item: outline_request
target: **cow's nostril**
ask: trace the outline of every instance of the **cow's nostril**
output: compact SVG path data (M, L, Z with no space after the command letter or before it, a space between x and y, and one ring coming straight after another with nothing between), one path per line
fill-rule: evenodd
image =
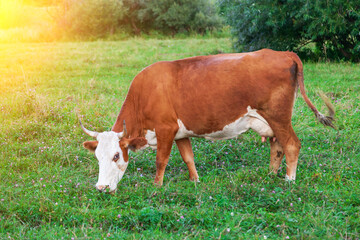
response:
M109 186L110 185L99 185L95 187L97 188L96 189L100 192L104 192Z

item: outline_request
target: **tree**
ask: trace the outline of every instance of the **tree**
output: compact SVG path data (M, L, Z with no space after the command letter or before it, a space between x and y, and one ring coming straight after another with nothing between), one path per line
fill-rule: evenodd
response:
M122 21L125 25L130 26L132 30L136 35L140 34L141 31L146 31L150 29L153 23L153 19L150 13L147 9L147 5L149 1L150 0L124 0L122 1L125 15Z
M156 1L148 1L146 5L146 11L154 18L153 27L156 29L165 32L177 33L183 31L189 32L191 31L203 33L207 30L212 30L218 27L222 24L221 19L217 13L217 8L213 2L206 0L160 0Z
M72 0L67 0L62 3L63 10L58 13L55 17L57 24L70 35L86 37L100 37L113 32L119 27L119 23L123 16L124 12L122 6L122 2L117 0L84 0L80 1Z
M222 20L219 16L217 10L214 0L158 0L156 1L148 0L62 0L62 4L54 18L58 27L69 35L85 37L100 37L114 32L119 29L126 30L130 29L133 33L138 34L152 30L156 30L165 33L192 32L203 33L208 30L212 30L222 25ZM42 0L46 2L52 0ZM36 2L41 0L32 0Z
M321 57L329 59L344 59L354 61L360 61L360 4L359 0L334 0L330 1L316 0L315 1L305 0L219 0L220 8L228 23L232 28L233 37L236 39L235 48L240 51L251 51L263 48L271 48L275 50L291 50L303 54L306 50L305 46L310 43L315 43L315 51L311 51L313 56L317 52Z

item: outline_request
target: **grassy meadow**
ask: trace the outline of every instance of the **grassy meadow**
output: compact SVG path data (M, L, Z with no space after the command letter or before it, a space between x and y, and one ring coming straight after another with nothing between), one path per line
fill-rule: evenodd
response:
M317 94L320 90L330 97L336 108L336 130L324 127L319 124L301 97L297 98L294 110L293 125L302 142L296 184L285 182L285 160L277 177L268 172L270 143L262 143L260 137L251 131L232 140L214 142L201 139L192 139L196 165L201 183L188 182L188 171L174 145L162 188L154 186L156 151L149 149L131 155L130 163L115 195L99 194L94 187L97 180L98 165L94 155L82 148L82 142L90 139L79 127L75 109L79 111L87 128L98 131L110 130L122 105L130 83L135 75L145 67L157 61L178 59L191 56L231 52L231 42L227 39L203 39L161 40L133 38L125 41L114 41L0 44L0 239L354 239L360 239L360 143L359 138L360 120L360 65L347 63L304 63L305 83L308 95L319 110L326 114L326 108Z

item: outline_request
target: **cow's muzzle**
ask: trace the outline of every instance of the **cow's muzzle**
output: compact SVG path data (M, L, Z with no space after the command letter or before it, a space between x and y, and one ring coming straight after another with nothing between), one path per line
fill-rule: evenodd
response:
M99 185L95 187L97 188L96 189L100 192L102 193L102 192L106 193L113 194L116 192L116 189L112 190L111 191L109 185Z

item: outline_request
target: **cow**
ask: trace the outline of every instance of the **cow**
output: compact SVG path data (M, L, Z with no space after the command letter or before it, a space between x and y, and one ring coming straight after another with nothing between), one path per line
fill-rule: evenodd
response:
M97 140L84 142L83 146L94 153L99 162L99 176L96 187L99 192L114 192L126 169L129 161L129 150L135 151L148 147L156 148L156 173L154 184L163 185L164 172L168 162L174 140L183 160L187 165L190 179L197 182L199 178L195 165L190 138L197 137L214 140L234 138L250 129L258 133L263 139L270 138L270 171L276 174L284 155L286 156L286 179L291 181L295 180L299 153L301 144L293 129L291 121L293 108L298 88L306 103L314 113L316 117L323 125L333 127L334 108L326 98L325 104L329 110L329 116L322 115L307 97L304 86L303 65L299 57L294 52L283 52L265 49L254 52L212 55L187 58L181 60L157 62L143 69L133 80L119 114L111 130L104 132L96 132L86 129L80 121L80 125L84 132Z

